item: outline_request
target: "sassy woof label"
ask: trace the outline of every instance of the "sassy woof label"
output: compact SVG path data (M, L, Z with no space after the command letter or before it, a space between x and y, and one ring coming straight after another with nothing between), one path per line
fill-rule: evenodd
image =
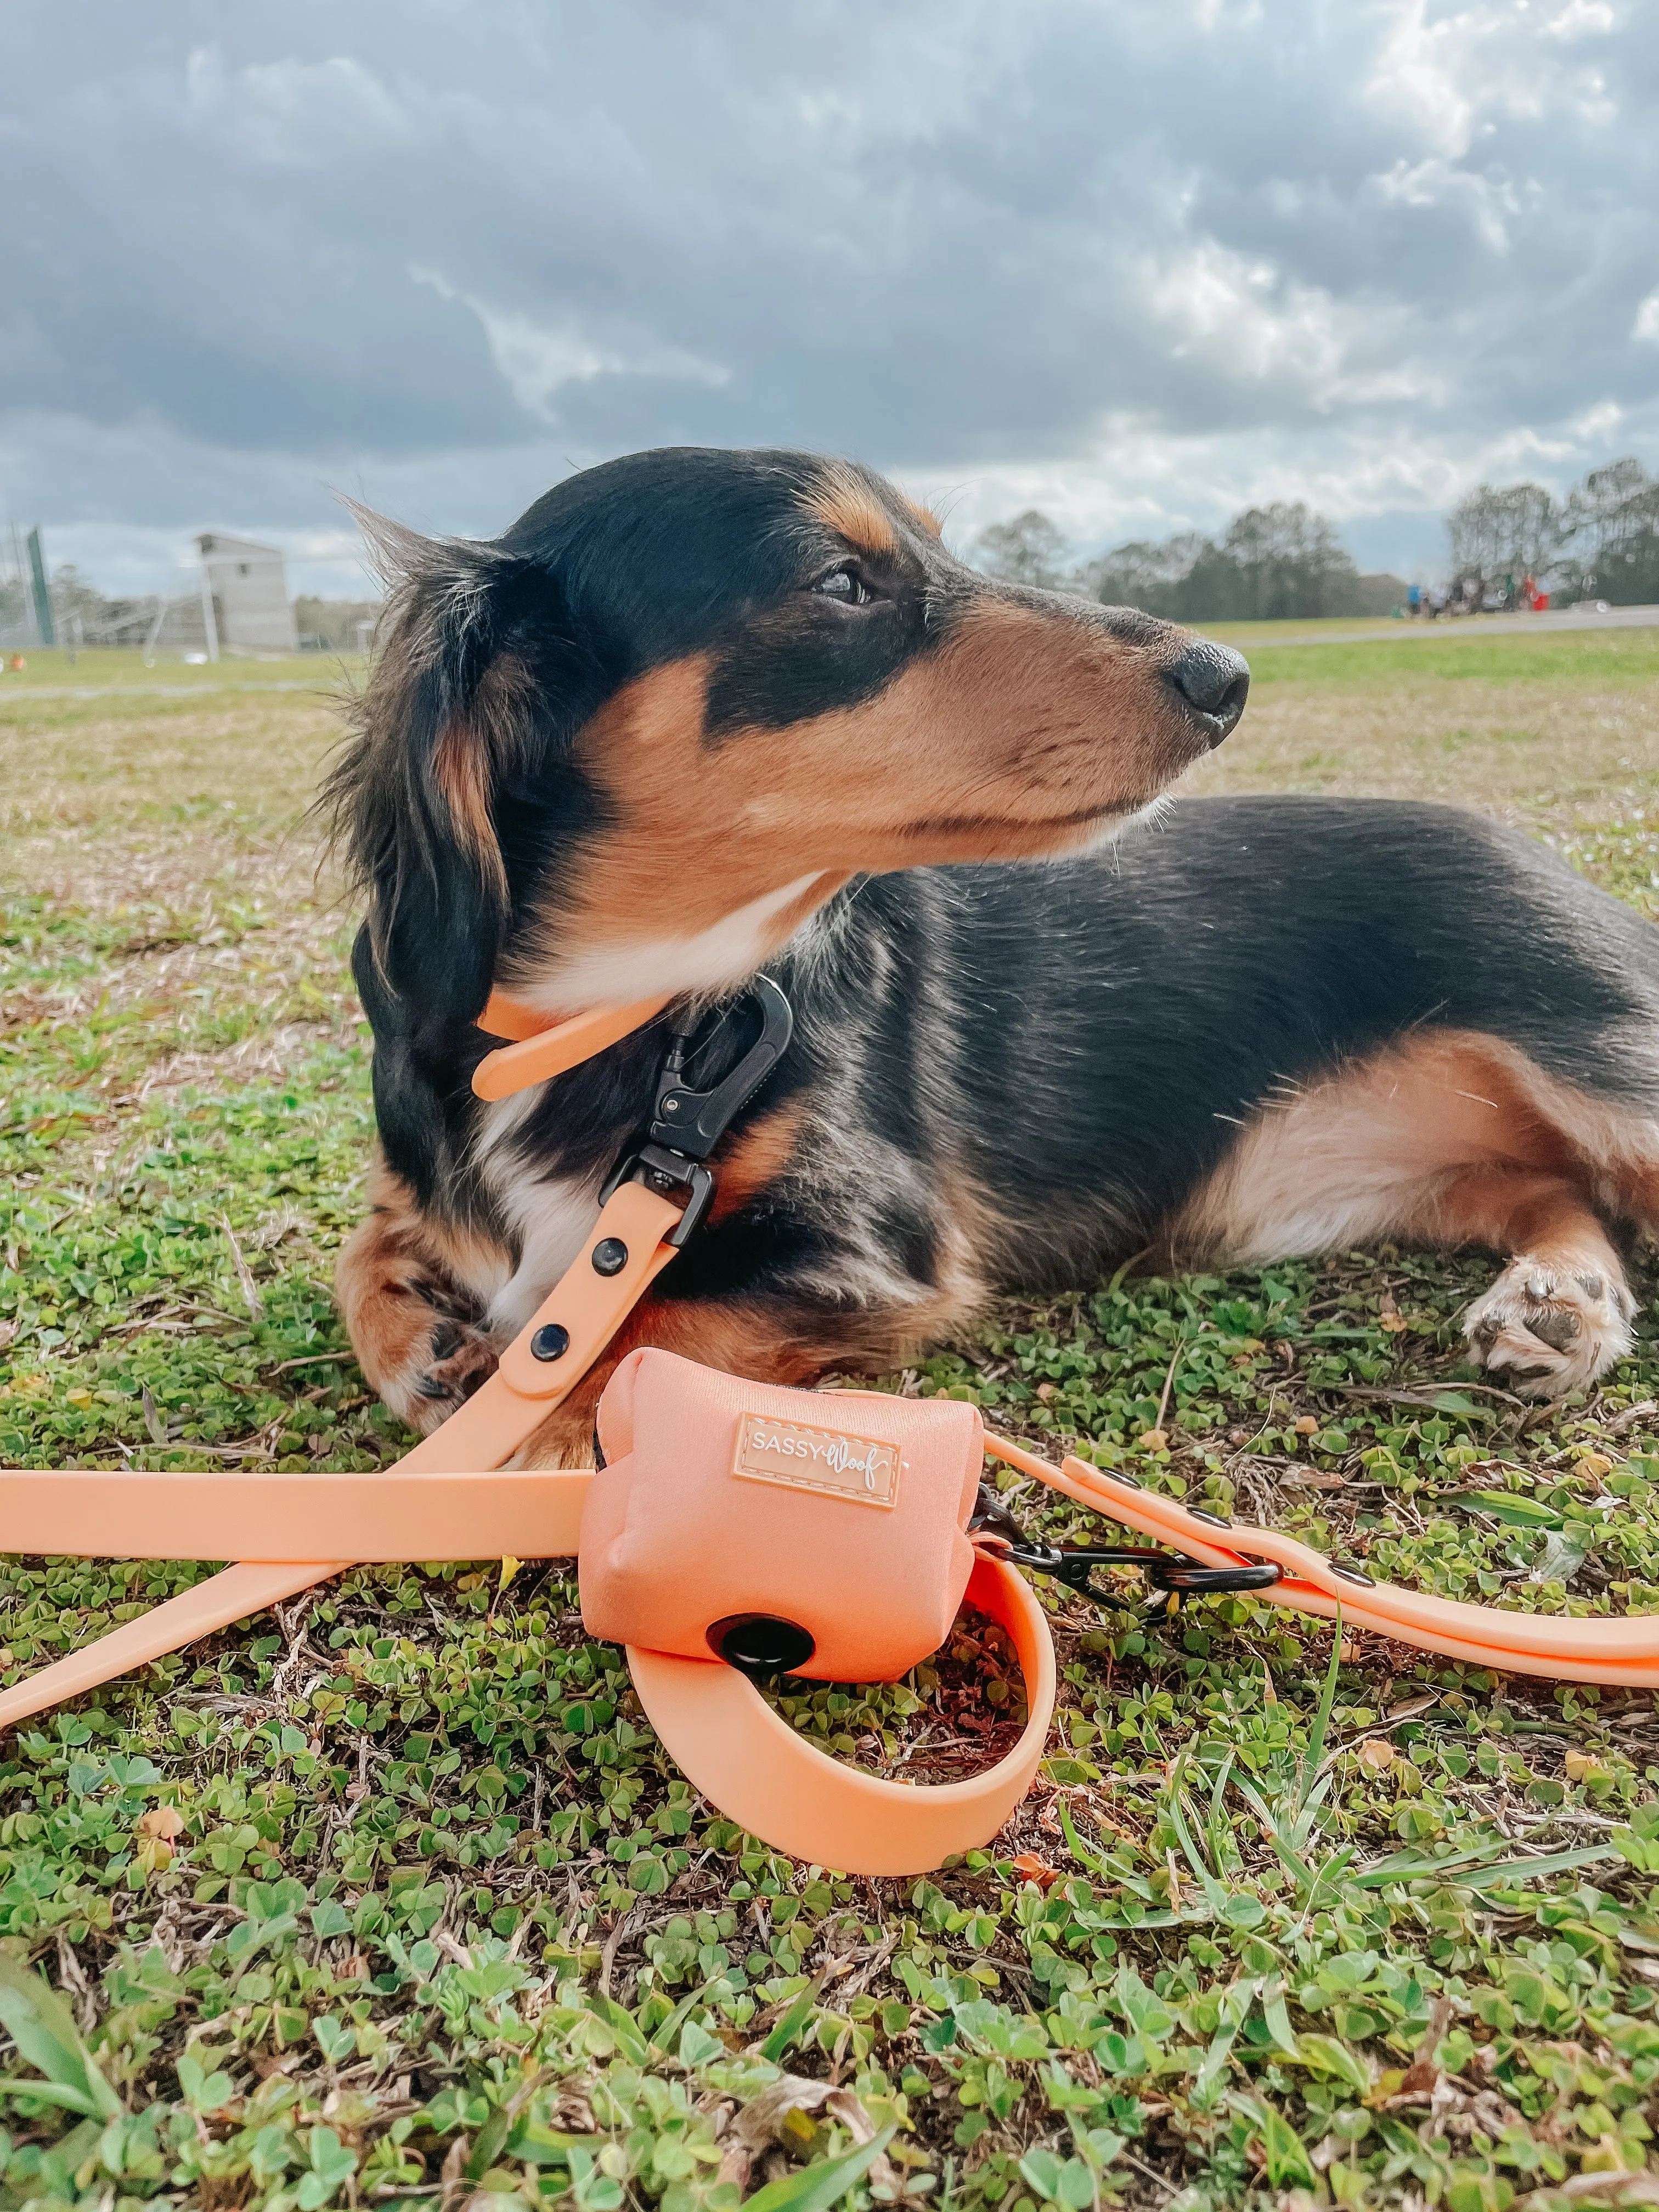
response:
M890 1509L896 1503L900 1463L897 1446L872 1439L748 1413L740 1421L733 1471L737 1477L830 1494L866 1504Z

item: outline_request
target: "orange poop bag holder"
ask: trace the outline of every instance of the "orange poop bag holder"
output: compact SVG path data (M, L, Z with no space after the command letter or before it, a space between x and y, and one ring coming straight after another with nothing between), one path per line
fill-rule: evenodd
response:
M1275 1532L1228 1523L1068 1457L1058 1469L985 1431L972 1405L859 1393L811 1393L748 1382L649 1348L623 1358L599 1401L596 1471L515 1470L507 1463L589 1369L706 1211L714 1186L707 1153L788 1041L788 1003L760 977L761 1037L725 1081L706 1094L685 1088L684 1037L670 1048L650 1139L618 1172L585 1248L474 1397L392 1469L368 1475L0 1471L0 1546L15 1553L230 1559L237 1563L0 1694L0 1725L11 1725L359 1563L574 1556L588 1632L623 1644L641 1701L667 1750L713 1804L772 1847L848 1874L911 1875L990 1841L1029 1790L1045 1743L1056 1682L1047 1618L1020 1565L1086 1592L1094 1566L1135 1565L1169 1602L1185 1592L1251 1588L1270 1601L1497 1670L1632 1686L1659 1683L1659 1619L1543 1619L1395 1590ZM756 1684L771 1674L868 1682L896 1679L940 1647L964 1598L1006 1629L1024 1673L1028 1719L1007 1755L968 1780L934 1788L889 1781L823 1755L777 1717ZM481 1096L500 1097L562 1072L658 1014L660 1000L550 1025L498 999L483 1026L514 1041L483 1060L473 1081ZM1028 1542L981 1483L986 1453L1176 1553L1137 1547L1047 1547Z

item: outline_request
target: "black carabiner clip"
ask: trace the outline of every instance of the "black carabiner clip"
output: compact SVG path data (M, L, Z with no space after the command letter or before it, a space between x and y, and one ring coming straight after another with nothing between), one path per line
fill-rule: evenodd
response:
M788 998L769 976L756 975L747 995L759 1004L762 1018L761 1035L721 1082L704 1092L690 1090L682 1080L696 1030L675 1031L659 1073L654 1107L647 1142L625 1156L601 1188L601 1204L630 1177L662 1194L684 1188L689 1194L684 1212L665 1241L677 1249L684 1244L708 1213L715 1189L715 1174L705 1163L732 1121L783 1056L793 1034L794 1015Z
M787 1048L793 1035L793 1014L788 998L770 977L758 974L748 993L761 1006L762 1026L758 1038L721 1082L705 1092L691 1091L681 1080L696 1031L679 1031L673 1036L660 1073L648 1144L671 1149L692 1160L705 1161L738 1112L775 1067Z
M969 1533L987 1534L999 1544L998 1556L1059 1580L1063 1585L1102 1605L1117 1605L1116 1594L1094 1586L1090 1571L1097 1565L1123 1565L1140 1568L1157 1595L1146 1610L1150 1617L1173 1611L1181 1596L1270 1589L1280 1579L1281 1569L1271 1564L1212 1569L1185 1556L1150 1547L1048 1547L1030 1540L988 1484L981 1482L974 1515L968 1524Z

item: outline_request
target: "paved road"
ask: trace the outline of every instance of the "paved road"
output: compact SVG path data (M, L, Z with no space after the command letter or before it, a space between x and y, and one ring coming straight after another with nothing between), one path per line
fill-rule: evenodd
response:
M1386 629L1343 630L1326 629L1248 641L1257 648L1352 642L1390 641L1404 639L1472 639L1508 633L1537 635L1571 630L1659 627L1659 605L1608 606L1581 605L1538 613L1491 614L1474 617L1401 619Z

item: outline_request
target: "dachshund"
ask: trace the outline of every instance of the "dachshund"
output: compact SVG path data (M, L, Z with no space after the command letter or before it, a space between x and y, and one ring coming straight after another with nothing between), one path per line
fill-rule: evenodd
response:
M745 984L764 969L793 1003L793 1041L720 1145L714 1207L598 1364L520 1455L529 1466L582 1462L598 1395L617 1359L643 1342L760 1379L802 1382L834 1368L888 1371L1006 1292L1085 1285L1152 1249L1196 1264L1252 1264L1386 1238L1489 1249L1506 1263L1465 1317L1472 1358L1522 1391L1552 1396L1589 1383L1630 1351L1635 1305L1615 1239L1659 1224L1659 954L1651 927L1528 838L1464 810L1412 803L1277 797L1167 801L1161 794L1238 723L1249 672L1237 652L1139 612L988 578L951 557L932 514L861 467L788 452L686 449L645 452L573 474L494 542L430 541L368 518L390 587L376 659L325 796L366 908L353 968L374 1037L373 1209L343 1248L337 1294L363 1374L398 1416L428 1431L479 1385L591 1233L605 1178L647 1125L670 1030L702 1014L716 1074L742 1050ZM664 1013L582 1066L493 1104L473 1096L472 1071L498 1042L478 1026L495 986L548 1018L672 992Z

